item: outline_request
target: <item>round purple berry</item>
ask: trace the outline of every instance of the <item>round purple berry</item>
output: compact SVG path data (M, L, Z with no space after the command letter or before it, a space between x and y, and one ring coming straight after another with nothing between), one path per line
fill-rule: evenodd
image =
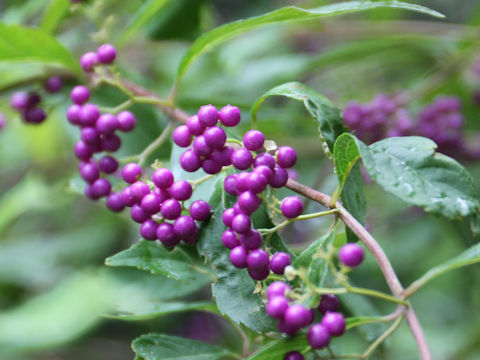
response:
M179 180L179 181L174 182L169 189L169 192L172 197L177 200L182 201L188 200L192 195L193 190L192 187L188 181L183 180Z
M201 107L200 108L197 114L199 120L204 126L209 127L216 125L219 117L219 115L218 111L216 107L210 104L211 105L205 105Z
M251 192L256 193L256 194L261 193L267 188L268 182L267 178L262 174L258 171L254 171L249 174L247 181L247 184L248 188ZM270 170L267 166L263 168Z
M117 125L119 130L124 132L128 132L132 131L135 127L136 123L136 119L134 115L134 114L129 111L123 111L118 114L117 115L118 125Z
M116 117L112 114L106 113L108 114L104 114L99 117L96 123L96 127L99 132L103 134L113 134L117 128L118 126L118 121Z
M150 189L148 185L145 182L141 181L137 181L131 185L130 188L131 193L137 203L140 203L145 196L150 193Z
M100 178L96 180L91 184L91 191L93 196L97 198L100 198L109 195L111 191L111 186L110 182L106 179L102 178Z
M75 156L80 160L87 160L91 158L92 154L92 152L90 148L84 142L80 140L75 144L74 151Z
M81 129L80 137L82 141L89 145L94 145L99 143L100 141L100 135L96 128L94 127L85 127Z
M134 204L131 208L131 217L134 221L138 223L142 223L146 221L149 217L149 215L140 205L136 204Z
M156 236L157 234L157 237L165 246L170 247L177 246L175 245L179 244L180 240L175 233L173 227L173 225L168 223L163 223L158 226Z
M113 157L107 155L102 157L99 161L98 165L100 170L101 171L106 174L111 174L117 171L119 165L117 160Z
M46 118L46 114L44 110L43 109L34 107L35 108L29 108L24 111L23 116L24 120L29 123L35 124L39 124L43 122Z
M80 85L79 86L75 86L72 90L70 96L73 103L79 105L85 104L89 99L90 97L90 92L88 88L84 86Z
M186 125L191 135L197 136L203 134L206 128L206 126L199 120L197 115L192 115L194 116L189 117L187 121Z
M122 199L125 205L126 206L130 207L133 206L136 202L136 201L133 195L129 186L123 188L121 192Z
M80 167L80 175L86 182L91 184L92 183L98 179L100 174L98 168L95 163L89 162Z
M244 234L248 233L251 229L251 221L250 219L247 215L243 214L238 214L232 219L232 223L231 226L234 231L240 234Z
M182 210L182 207L180 203L175 199L167 199L162 203L161 210L163 217L169 220L173 220L177 219L180 215Z
M265 268L257 270L251 269L249 267L248 272L249 276L254 280L258 281L262 281L269 277L269 271L268 267L266 268Z
M151 194L146 194L141 200L140 206L148 213L151 214L155 214L159 212L161 207L161 198L157 195L153 193L149 193Z
M142 174L142 168L136 163L127 163L123 168L121 172L122 177L124 181L130 184L132 184L140 178Z
M76 125L76 126L80 125L81 121L80 120L81 106L77 104L73 104L67 109L66 116L68 120L72 125Z
M280 188L284 186L287 182L288 178L288 174L285 169L277 165L275 165L273 175L269 181L269 185L274 188Z
M237 191L236 182L237 175L236 174L232 174L230 175L229 175L224 179L223 186L226 192L231 195L237 195Z
M98 65L98 57L96 53L94 52L88 52L84 54L83 54L80 59L80 64L82 68L85 72L91 72L95 69L93 68Z
M203 171L208 174L213 175L218 173L222 170L223 164L222 166L222 162L219 162L213 159L207 159L203 161L202 166Z
M187 239L191 236L192 236L195 231L196 225L194 219L190 216L186 215L182 215L176 219L173 226L174 226L174 231L177 236L181 239Z
M185 171L190 172L194 172L198 170L201 166L202 164L200 157L193 150L189 149L184 152L180 157L179 161L181 166Z
M262 148L265 140L263 133L258 130L249 130L244 136L243 141L245 148L252 151L256 151Z
M254 250L259 248L262 244L262 239L261 233L254 229L250 229L250 231L249 231L245 234L240 235L239 240L243 247L244 247L248 250Z
M363 248L359 245L355 243L348 243L341 247L338 255L341 262L345 265L349 267L355 267L359 265L363 262L364 257L364 253Z
M152 178L153 183L158 187L163 189L167 189L172 185L174 180L174 176L170 169L166 168L159 168L153 173Z
M297 160L297 154L295 150L291 147L287 146L283 146L278 148L276 158L278 165L282 167L283 168L289 168L294 166Z
M299 196L289 196L285 198L284 198L281 204L281 210L283 215L288 219L295 218L301 214L303 210L303 204Z
M262 165L268 166L270 169L274 170L276 163L275 159L271 154L265 153L261 153L256 156L254 160L254 168L258 167Z
M239 124L239 123L241 119L241 114L239 108L231 105L227 105L221 109L219 113L220 122L225 126L228 127L233 127Z
M226 134L224 130L222 128L214 126L214 127L207 128L203 134L203 135L208 146L213 149L221 149L224 147L226 140Z
M233 230L228 229L223 232L222 237L222 242L225 247L229 249L232 249L240 245L240 243L236 235Z
M190 146L192 139L191 135L186 125L181 125L176 128L173 132L172 136L173 140L177 146L182 147L186 147Z
M279 331L285 334L292 336L296 334L300 328L298 326L294 326L288 323L283 319L279 319L277 324L278 326Z
M142 237L148 240L152 241L157 239L157 231L158 225L155 221L151 219L147 219L147 220L143 222L140 229L140 233Z
M299 352L297 351L294 351L286 353L283 359L284 360L304 360L304 356Z
M62 87L63 83L61 78L58 76L52 76L47 79L44 85L45 90L49 93L55 93L60 91Z
M270 268L272 272L279 275L284 274L285 267L291 264L291 259L289 254L282 252L276 252L272 257L270 263Z
M97 106L93 104L88 103L84 105L83 105L81 110L80 113L80 121L82 126L95 126L95 124L100 115L100 114L99 110Z
M27 108L29 101L29 95L27 92L23 91L18 91L20 92L15 92L12 96L10 100L10 104L13 109L20 110Z
M325 347L329 344L330 340L330 335L328 329L324 325L320 324L313 324L310 328L307 334L307 338L308 342L312 348L316 349L320 349Z
M196 227L196 223L195 225L194 232L189 236L185 238L182 239L182 240L185 244L189 244L191 245L195 244L198 238L199 229L197 225Z
M279 319L283 318L286 310L287 310L288 306L288 302L286 298L282 296L276 296L268 300L266 307L266 312L270 317L275 318L279 318Z
M108 135L104 135L101 139L101 146L104 151L110 152L114 152L118 150L121 146L121 140L119 136L115 134L112 134Z
M241 246L237 246L231 250L229 257L232 264L234 266L238 268L246 268L247 266L247 258L248 254L246 249Z
M248 268L252 270L260 271L258 270L268 269L269 267L269 257L268 253L264 250L260 249L257 249L252 251L248 254L247 260Z
M233 218L236 216L235 212L233 208L229 208L225 210L224 211L222 215L222 220L225 226L230 227L232 227Z
M268 286L267 291L267 299L271 299L276 296L285 296L287 292L291 290L290 286L285 283L281 281L275 281Z
M333 312L338 310L339 306L339 301L337 297L335 295L331 294L324 294L326 295L322 295L319 306L318 305L318 310L320 313L324 313L328 311Z
M329 334L333 336L339 336L343 334L345 332L346 328L346 323L344 318L342 314L338 312L326 312L326 313L322 319L322 325L327 329Z
M239 170L245 170L249 168L252 164L253 160L253 158L251 154L247 149L241 148L236 150L232 153L231 157L231 161L234 167Z
M125 207L125 203L124 203L122 195L119 193L112 192L108 197L106 203L107 206L111 211L116 212L122 212Z
M223 166L227 166L231 165L231 156L233 153L235 149L233 147L229 146L225 146L224 148L220 150Z
M199 221L203 221L207 220L210 216L211 212L211 208L210 206L206 201L202 200L196 200L191 204L189 209L190 215L193 219Z
M206 157L210 156L213 150L214 149L210 148L206 142L204 135L199 135L193 142L193 150L197 155L201 156Z
M242 193L241 193L238 198L238 203L240 208L243 212L247 214L251 214L257 210L260 207L261 203L261 199L251 191L247 191Z
M112 64L114 61L117 55L116 50L114 46L110 44L103 44L98 48L96 53L98 58L98 61L103 64Z
M302 305L298 304L294 304L289 306L287 310L285 311L285 315L284 319L287 324L291 326L300 328L308 325L311 319L311 315L309 310Z

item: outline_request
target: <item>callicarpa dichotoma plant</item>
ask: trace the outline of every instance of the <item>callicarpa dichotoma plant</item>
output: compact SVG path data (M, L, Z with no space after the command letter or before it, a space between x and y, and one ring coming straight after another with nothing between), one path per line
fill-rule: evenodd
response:
M124 229L115 236L129 239L110 248L98 283L80 291L84 297L70 300L82 308L100 299L92 324L102 316L109 319L112 329L123 321L152 321L131 344L132 352L121 356L140 360L181 359L203 360L226 359L430 359L451 358L474 359L480 350L472 333L469 343L443 357L435 337L421 326L425 318L410 299L440 275L480 261L480 248L475 240L480 228L480 203L477 183L464 166L476 166L480 152L462 104L464 93L475 101L476 56L480 51L478 40L470 33L459 39L441 40L411 36L378 38L362 45L319 50L319 56L305 42L315 42L323 30L333 36L342 29L359 30L354 16L406 13L422 16L422 26L430 22L441 28L443 14L419 5L397 1L354 1L279 7L261 14L226 23L203 31L198 21L208 2L168 1L125 2L52 0L41 8L43 16L37 27L0 23L0 64L4 73L0 81L6 104L0 117L3 142L12 126L41 139L48 132L65 132L71 140L62 154L70 183L55 187L55 195L45 195L45 203L61 197L90 200L82 206L98 213L95 227L79 232L78 243L97 234L106 223L122 222ZM356 86L348 67L355 59L375 63L357 75L382 72L374 56L398 56L391 48L431 48L433 43L450 55L428 74L416 75L410 87L392 75L389 92L370 93L358 87L340 109L341 91ZM453 230L465 241L459 251L447 251L439 262L429 261L443 245L440 240L418 249L423 230L411 224L434 220L432 227ZM273 41L280 33L305 54L293 60L274 52L275 62L264 67L259 60L244 70L239 64L255 57L255 51ZM408 232L409 249L397 239L393 245L388 229L380 236L373 236L386 218L395 216L390 207L410 206L398 220ZM209 331L207 321L197 320L195 340L183 335L182 316L194 310L214 314L216 327ZM56 341L39 341L20 350L0 337L7 356L54 346ZM304 76L318 68L341 62L345 65L316 87L314 77ZM427 257L427 270L411 261L411 276L396 275L398 262ZM431 311L444 312L436 303L449 301L445 294L426 298ZM173 40L162 48L162 55L150 52L157 40L188 39L188 45ZM80 322L72 335L56 333L67 342L91 327ZM69 42L76 32L88 39L70 53ZM85 215L66 208L76 223ZM149 26L151 40L145 40L141 34ZM68 320L69 308L57 315ZM35 312L45 313L39 300ZM453 283L446 291L460 291ZM15 140L6 144L15 152ZM57 112L60 120L49 126ZM365 21L365 30L376 22ZM48 173L50 180L62 174ZM233 81L229 73L240 73ZM453 54L452 41L459 46ZM448 307L459 307L453 300Z

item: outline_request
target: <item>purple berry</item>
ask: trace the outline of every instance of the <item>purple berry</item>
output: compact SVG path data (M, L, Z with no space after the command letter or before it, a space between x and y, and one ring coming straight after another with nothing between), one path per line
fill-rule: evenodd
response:
M193 234L186 238L182 239L182 241L186 244L192 245L195 244L198 238L199 229L198 226L195 225L194 231Z
M172 224L167 223L163 223L158 226L156 236L157 234L157 237L165 246L170 247L176 246L180 242L180 238L178 238L174 231L173 226Z
M231 161L234 167L239 170L245 170L249 168L252 164L253 160L253 158L251 154L247 149L241 148L234 151L231 157Z
M2 130L4 128L6 120L4 114L2 113L0 113L0 130Z
M297 160L297 154L295 150L291 147L287 146L283 146L279 148L278 147L276 158L278 165L283 168L290 168L294 166Z
M43 122L46 118L46 114L44 110L40 108L34 108L36 107L32 108L29 108L24 111L24 120L29 123L35 124L39 124Z
M115 134L112 134L108 135L104 135L101 140L101 143L102 149L108 152L114 152L118 150L121 146L121 140L119 136Z
M185 171L190 172L194 172L198 170L201 166L202 164L200 157L193 150L189 149L184 152L180 157L179 161L181 166Z
M330 336L329 332L325 326L321 324L313 324L310 328L307 334L307 338L308 342L312 348L316 349L320 349L325 347L329 344L330 340Z
M197 114L199 120L204 126L209 127L216 125L219 117L219 115L218 111L216 107L210 104L211 105L205 105L201 107L200 108Z
M135 127L136 123L136 119L134 115L134 114L129 111L123 111L118 114L117 115L118 125L117 125L119 130L124 132L128 132L132 131Z
M237 200L233 207L235 215L241 214L245 214L245 215L249 216L252 214L248 213L247 213L241 209L239 204Z
M125 203L124 203L122 195L119 193L112 192L108 197L106 203L107 206L111 211L116 212L122 212L125 207Z
M276 296L268 300L266 307L266 312L270 317L275 318L279 318L279 319L283 318L286 310L287 310L288 306L288 302L286 298L282 296Z
M228 229L223 232L222 237L222 242L225 247L229 249L232 249L240 245L240 243L238 239L233 230Z
M85 187L84 192L85 196L90 199L93 200L98 200L99 198L93 195L91 187L91 184L87 184Z
M237 246L231 250L229 257L232 264L234 266L238 268L246 268L247 266L247 258L248 254L246 249L241 246Z
M181 239L188 239L194 234L196 226L194 219L190 216L186 215L182 215L175 220L174 225L173 224L175 234Z
M251 191L247 191L242 193L241 193L238 198L238 203L240 208L243 212L247 214L251 214L257 210L260 207L261 203L261 199Z
M222 169L223 165L222 166L222 162L219 162L213 159L207 159L203 161L202 168L205 173L212 175L219 173Z
M262 148L264 143L265 138L263 134L263 133L258 130L249 130L244 136L243 141L245 148L252 151L256 151Z
M117 160L113 157L108 155L103 157L102 157L99 161L98 165L100 170L101 171L106 174L111 174L115 172L118 168L119 165Z
M309 310L302 305L298 304L294 304L289 306L287 310L285 311L285 315L284 319L287 324L291 326L300 328L308 325L311 319L311 315Z
M282 252L276 252L272 257L270 263L270 268L272 272L279 275L284 274L285 267L291 264L291 262L290 255L286 253Z
M253 172L249 174L247 181L248 188L251 192L256 193L261 193L267 188L268 182L267 178L263 175L257 171L253 171ZM267 166L263 168L270 170Z
M84 142L80 140L75 144L74 151L76 157L80 160L87 160L91 158L92 154L92 152L88 146Z
M188 118L186 125L191 135L197 136L203 134L206 128L206 126L199 120L197 115L195 115Z
M72 90L70 96L73 103L79 105L85 104L89 99L90 97L90 92L88 88L84 86L78 85L80 86L75 86Z
M148 185L145 182L141 181L137 181L129 187L132 195L137 203L140 203L145 196L150 193L150 189Z
M155 187L153 191L153 193L157 195L161 200L162 203L166 200L170 198L171 198L170 195L167 190L160 188Z
M169 192L172 197L177 200L182 201L188 200L192 195L193 190L192 187L188 181L183 180L179 180L179 181L174 182L169 189Z
M233 208L229 208L225 210L224 211L222 215L222 220L225 226L230 227L232 227L233 218L236 216L235 212Z
M284 360L304 360L304 356L299 352L297 351L294 351L286 353L283 359Z
M18 91L20 92L15 92L12 96L10 100L10 104L13 109L20 110L27 108L29 100L29 95L27 92L23 91Z
M138 223L142 223L146 221L149 217L149 215L140 205L136 204L134 204L131 208L131 217L134 221Z
M111 186L110 182L106 179L103 178L99 178L91 184L91 191L93 196L97 198L99 198L110 195L111 190Z
M68 109L66 113L66 116L68 120L72 125L76 125L76 126L80 125L81 121L80 120L81 106L76 104L72 104Z
M221 149L224 147L226 140L226 134L224 130L222 128L214 126L214 127L207 128L203 134L203 135L208 146L213 149Z
M229 146L225 146L224 148L220 150L220 154L222 159L222 162L223 166L227 166L231 165L231 157L235 149L234 148Z
M298 326L294 326L288 323L283 319L279 319L277 324L278 326L279 331L288 335L292 336L296 334L300 328Z
M55 93L60 91L62 87L63 83L61 78L58 76L52 76L47 79L44 85L45 90L49 93Z
M290 219L295 218L300 215L303 211L303 204L301 200L298 196L287 196L289 197L284 198L281 204L281 209L282 213L286 218Z
M249 190L248 181L250 174L249 172L242 172L238 174L237 173L236 181L237 193L241 193Z
M263 240L261 235L257 230L253 229L250 230L250 231L245 234L240 235L239 240L243 247L244 247L248 250L254 250L259 248L262 244L262 240Z
M100 174L99 173L98 167L93 163L89 162L80 167L80 174L83 179L88 183L92 183L98 179Z
M153 193L149 193L151 194L146 194L141 200L140 204L142 208L146 212L150 214L155 214L159 212L161 207L161 198L157 195Z
M152 180L154 184L158 187L163 189L167 189L172 185L174 180L174 176L170 169L166 168L162 168L155 170L155 171L152 176Z
M180 215L182 210L182 207L180 203L175 199L167 199L162 203L161 212L164 218L165 218L169 220L173 220L177 219Z
M268 267L266 268L257 270L251 269L249 267L248 272L249 274L252 279L258 281L262 281L269 277L269 271Z
M271 299L276 296L285 296L286 293L291 290L290 286L285 283L281 281L275 281L268 286L267 291L267 299Z
M237 175L235 174L230 174L232 175L228 175L224 180L223 185L226 192L231 195L237 195L237 191L236 182Z
M340 336L345 332L346 328L346 323L344 318L342 314L338 312L327 312L322 319L321 324L327 329L329 334L333 336Z
M266 269L270 268L269 267L269 257L268 253L264 250L260 249L258 249L251 251L248 255L247 260L248 268L252 270L258 271Z
M210 206L206 201L202 200L196 200L191 204L189 209L190 215L193 219L199 221L203 221L207 220L210 216L211 212L211 208Z
M240 234L244 234L248 233L251 229L251 221L249 217L247 215L243 214L238 214L233 218L231 228L236 232Z
M157 239L157 231L158 225L155 221L151 219L147 219L147 220L143 222L140 229L140 233L142 237L148 240L152 241Z
M181 125L176 128L173 132L172 136L173 140L177 146L182 147L186 147L190 146L192 139L192 137L186 125Z
M123 188L121 193L122 199L122 200L126 206L130 207L134 205L136 201L135 200L134 196L132 195L131 190L129 186Z
M100 141L100 135L96 128L94 127L85 127L81 129L80 137L82 141L83 141L88 145L94 145L99 143Z
M100 115L100 114L99 110L97 106L93 104L88 103L84 105L83 106L80 112L80 121L82 126L95 126L95 124Z
M142 174L142 168L136 163L127 163L123 168L121 172L123 180L128 183L132 184L140 178Z
M193 142L193 150L197 155L201 156L206 157L210 156L213 150L214 149L210 148L206 142L205 138L203 135L199 135Z
M322 295L319 306L318 305L318 310L320 313L324 313L328 311L337 311L339 307L339 301L337 297L335 295L331 294L324 294L326 295Z
M93 68L98 65L98 57L96 53L92 52L88 52L84 54L83 54L80 59L80 64L82 68L85 72L91 72L95 69Z
M340 250L338 255L341 262L345 265L349 267L355 267L359 265L363 262L364 256L364 252L362 247L355 243L348 243L343 246Z
M113 134L117 128L118 126L118 121L116 117L112 114L106 113L108 114L104 114L99 117L96 123L96 127L99 132L103 134Z
M285 169L277 165L276 165L274 169L274 172L272 177L269 181L269 185L274 188L280 188L284 186L287 182L288 178L288 174Z
M239 124L239 123L241 119L241 114L239 108L231 105L227 105L221 109L219 113L220 122L225 126L228 127L233 127Z
M275 158L270 154L266 153L262 153L257 155L254 160L254 167L256 168L262 165L268 166L270 169L274 170L276 163Z
M114 46L110 44L103 44L98 48L96 53L98 58L98 61L103 64L112 64L114 61L117 55L116 50Z

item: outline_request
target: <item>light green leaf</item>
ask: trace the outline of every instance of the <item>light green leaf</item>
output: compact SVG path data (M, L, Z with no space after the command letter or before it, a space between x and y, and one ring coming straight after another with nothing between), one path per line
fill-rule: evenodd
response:
M268 25L285 22L313 20L324 17L349 13L385 7L409 10L427 14L438 17L444 17L442 14L419 5L396 1L367 1L352 1L328 5L311 9L304 9L294 6L284 7L259 16L233 22L216 28L198 38L192 45L183 57L178 68L176 84L179 84L186 71L195 60L202 54L213 49L220 44L234 37L254 29Z
M247 360L265 360L282 359L287 352L294 351L301 351L305 349L308 345L307 340L305 335L300 334L297 336L283 339L269 342L269 343L255 352L254 354L247 358Z
M269 90L255 101L251 108L251 114L253 122L256 123L257 113L260 106L266 99L272 96L283 96L297 100L303 101L306 108L313 118L317 120L319 124L319 128L320 136L325 153L329 156L332 152L336 138L346 131L343 125L340 110L332 104L329 100L302 83L296 82L290 82L275 87Z
M48 33L53 33L67 14L68 14L70 5L71 4L69 0L50 0L48 5L43 14L40 24L40 28L44 31Z
M441 275L453 270L466 266L478 263L480 262L480 244L476 244L466 250L458 256L451 259L433 268L428 271L421 277L415 281L407 288L406 293L411 295L430 281Z
M345 319L346 323L346 326L347 330L363 325L368 324L383 322L385 322L385 319L381 317L373 316L359 316L357 317L350 317Z
M353 135L346 133L338 137L334 145L334 160L335 168L337 176L339 183L340 191L342 190L345 183L347 177L354 166L360 158L360 156L355 138Z
M228 350L193 340L160 334L147 334L135 339L132 343L132 349L140 359L151 360L215 360L229 354Z
M162 11L165 7L171 0L147 0L143 5L133 17L123 32L119 41L120 44L122 44L129 40L133 36L145 25Z

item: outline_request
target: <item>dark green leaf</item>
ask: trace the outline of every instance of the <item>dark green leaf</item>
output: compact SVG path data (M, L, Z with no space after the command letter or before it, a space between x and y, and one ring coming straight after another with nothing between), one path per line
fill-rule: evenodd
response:
M301 351L305 349L308 345L306 337L304 334L300 334L292 338L288 338L269 342L268 344L261 348L252 355L246 359L249 360L265 360L282 359L285 353L292 351Z
M40 24L40 28L44 31L48 33L53 33L67 14L69 13L69 8L71 4L69 0L50 0L49 4L45 10L42 18Z
M153 274L161 274L179 280L189 280L196 279L198 275L195 268L201 265L194 262L184 251L177 247L173 250L168 250L162 245L152 242L141 240L140 242L125 250L105 260L106 265L113 266L120 266L135 267L144 270L149 271Z
M229 354L228 350L193 340L160 334L147 334L135 339L132 343L132 348L138 357L147 360L180 360L184 359L199 360L215 360Z
M254 29L267 25L285 22L311 20L323 17L373 9L377 8L386 7L410 10L427 14L438 17L443 17L443 15L437 12L421 6L397 1L353 1L333 4L311 9L304 9L293 6L284 7L259 16L233 22L216 28L198 38L189 49L182 59L177 72L177 86L187 70L194 61L202 54L213 49L220 44L236 36Z
M257 113L260 106L266 99L272 96L283 96L298 100L303 101L306 108L311 115L318 121L319 125L320 136L325 153L329 156L333 151L334 145L336 138L346 131L343 125L340 110L332 104L329 100L305 85L298 82L289 82L273 88L258 98L252 106L251 111L252 121L256 122Z

